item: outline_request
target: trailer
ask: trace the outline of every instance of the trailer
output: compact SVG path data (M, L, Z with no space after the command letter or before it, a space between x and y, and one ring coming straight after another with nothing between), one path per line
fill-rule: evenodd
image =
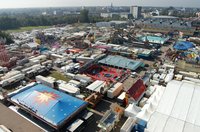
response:
M113 98L119 95L121 92L123 88L123 84L118 82L119 83L117 83L111 88L107 91L107 97L112 98Z
M76 86L77 87L78 87L82 84L78 81L74 80L71 80L67 83L69 83Z
M67 132L79 132L83 130L85 126L84 125L84 121L80 119L78 119L74 121L71 125L67 127Z
M88 112L84 113L84 114L81 118L86 124L87 125L92 122L94 118L94 114L91 112Z
M39 75L37 76L36 77L36 81L41 83L52 88L54 88L55 83L55 79L51 78L47 78L40 75Z
M20 81L24 79L25 77L25 75L20 73L20 74L15 75L9 78L5 79L1 81L0 82L0 86L3 87L7 86Z
M76 95L80 94L80 89L76 87L69 84L70 83L65 84L61 83L62 84L59 84L58 88L59 90L71 95L75 96Z

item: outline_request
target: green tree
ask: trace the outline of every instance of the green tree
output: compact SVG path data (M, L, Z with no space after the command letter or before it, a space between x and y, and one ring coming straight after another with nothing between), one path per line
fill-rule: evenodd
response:
M4 17L0 17L0 30L4 30L9 29L19 28L20 25L17 19L12 17L2 16Z
M89 21L89 16L88 15L89 11L85 9L83 9L82 11L81 9L80 16L80 22L84 23L88 23Z
M6 40L6 44L9 44L14 43L14 42L11 36L7 33L0 31L0 38L4 38L3 39L5 38Z

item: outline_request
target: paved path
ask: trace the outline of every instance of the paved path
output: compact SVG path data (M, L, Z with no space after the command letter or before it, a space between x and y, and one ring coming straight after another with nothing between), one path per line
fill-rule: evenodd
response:
M31 132L43 132L43 130L38 127L25 119L2 104L0 102L0 124L5 125L6 127L10 129L14 132L28 132L26 131Z

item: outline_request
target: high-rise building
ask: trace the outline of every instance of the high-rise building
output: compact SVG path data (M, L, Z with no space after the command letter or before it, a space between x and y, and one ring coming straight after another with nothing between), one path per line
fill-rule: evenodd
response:
M141 11L142 7L136 6L131 6L130 9L130 14L132 14L135 19L137 19L141 17Z

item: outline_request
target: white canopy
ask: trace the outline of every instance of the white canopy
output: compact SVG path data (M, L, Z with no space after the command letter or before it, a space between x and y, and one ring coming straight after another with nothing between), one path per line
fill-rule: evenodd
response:
M200 83L196 83L189 81L176 81L174 80L169 82L163 94L156 110L152 115L147 125L147 131L150 132L199 132L200 130L200 97L199 99L200 91Z
M141 108L136 106L135 104L129 104L129 106L125 109L125 113L124 113L126 117L135 117L141 110Z

